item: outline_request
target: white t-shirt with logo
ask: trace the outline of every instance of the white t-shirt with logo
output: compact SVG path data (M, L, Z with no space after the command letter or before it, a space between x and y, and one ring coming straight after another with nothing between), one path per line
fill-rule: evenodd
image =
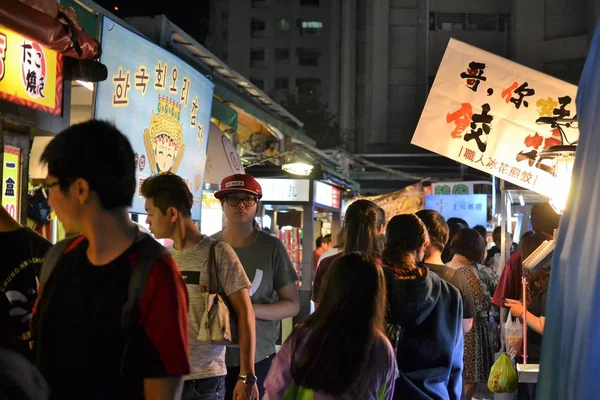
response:
M210 247L215 240L205 235L200 243L188 249L176 250L172 245L168 248L176 262L185 281L189 299L189 348L191 371L184 380L202 379L226 375L225 354L225 346L203 344L198 341L199 325L205 309L201 288L203 286L208 286L208 258ZM217 263L216 267L221 289L227 296L240 290L250 288L251 284L238 257L229 244L221 242L216 245L215 252Z

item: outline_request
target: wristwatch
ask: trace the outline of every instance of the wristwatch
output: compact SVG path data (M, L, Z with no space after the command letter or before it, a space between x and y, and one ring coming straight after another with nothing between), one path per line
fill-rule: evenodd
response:
M257 381L257 377L254 375L238 375L238 380L244 383L249 386L251 386L255 385Z

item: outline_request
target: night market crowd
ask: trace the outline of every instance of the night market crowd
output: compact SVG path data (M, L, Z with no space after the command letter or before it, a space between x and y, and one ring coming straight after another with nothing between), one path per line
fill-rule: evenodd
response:
M479 388L486 384L496 353L504 346L499 326L510 314L521 318L523 310L519 288L523 260L554 230L545 215L519 242L505 268L498 268L500 243L499 230L492 234L495 246L488 251L485 227L470 228L465 221L454 218L448 220L432 209L388 217L378 205L362 198L351 203L345 212L342 231L331 249L331 237L319 238L314 260L313 299L316 311L300 321L279 348L281 321L299 314L300 306L296 271L281 240L260 229L255 220L262 195L260 184L248 173L225 177L216 195L228 222L223 230L211 236L203 235L190 215L194 200L187 183L176 174L164 173L147 178L136 193L134 153L128 139L108 122L92 120L65 129L48 144L40 160L49 168L44 188L50 205L67 232L74 233L54 246L16 221L0 206L0 245L3 261L0 270L0 399L470 399L481 395ZM531 318L529 361L539 361L548 275L545 269L533 276L527 296ZM132 221L128 212L134 196L144 196L150 235ZM535 397L535 384L518 388L521 399ZM154 239L171 239L167 248Z

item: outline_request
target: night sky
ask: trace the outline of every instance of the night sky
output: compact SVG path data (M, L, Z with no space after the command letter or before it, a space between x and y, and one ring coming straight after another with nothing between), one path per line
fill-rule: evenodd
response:
M147 0L143 1L137 0L96 0L97 3L114 14L122 18L133 16L153 16L162 14L166 14L170 20L193 37L203 43L208 32L209 22L209 0L204 0L193 2L193 10L189 2L178 0ZM118 10L114 9L118 6Z

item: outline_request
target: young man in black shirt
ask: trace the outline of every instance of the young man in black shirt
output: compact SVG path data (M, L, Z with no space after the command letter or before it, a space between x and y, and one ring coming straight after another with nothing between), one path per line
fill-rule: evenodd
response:
M57 135L46 147L40 159L48 165L46 184L49 194L49 202L67 231L82 233L62 251L47 281L43 282L33 318L33 329L37 366L47 380L54 399L101 399L178 400L181 396L184 375L189 373L188 343L187 296L185 285L174 261L153 238L140 232L128 215L136 187L134 152L127 138L115 127L107 122L92 120L71 127ZM124 312L130 298L130 281L136 268L147 268L145 285L134 290L140 293L129 313ZM54 248L45 259L54 259ZM46 275L48 265L43 265L42 276ZM141 266L137 260L148 260Z
M50 242L28 228L23 227L11 217L4 207L0 206L0 254L2 254L2 263L0 267L0 347L14 350L32 361L29 344L31 335L29 325L34 304L37 297L39 272L45 255L51 246Z
M455 270L445 265L442 260L442 252L446 245L449 239L449 228L443 216L435 210L422 210L417 212L417 216L423 221L429 232L430 242L425 255L424 266L434 272L444 280L456 287L460 292L463 302L463 333L467 333L471 330L476 310L471 290L467 280L462 274L455 273Z

